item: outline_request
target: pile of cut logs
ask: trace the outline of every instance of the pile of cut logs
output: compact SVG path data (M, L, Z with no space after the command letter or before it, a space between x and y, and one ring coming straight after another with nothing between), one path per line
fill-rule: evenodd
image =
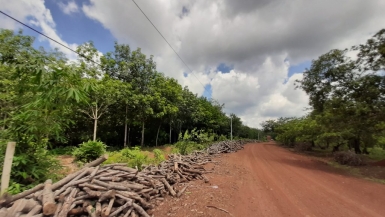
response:
M256 140L231 140L229 141L221 141L213 144L207 148L207 153L212 154L230 153L235 152L241 149L243 149L244 144L259 142Z
M174 197L180 197L185 191L188 186L183 184L194 179L199 179L208 182L207 178L204 174L209 172L204 169L203 165L211 161L211 156L208 154L215 154L233 152L240 149L247 142L231 141L217 142L216 144L205 151L198 151L188 155L179 155L175 154L169 155L169 159L156 166L152 165L146 166L140 171L136 169L128 167L124 164L117 164L101 165L108 157L104 156L86 165L80 170L67 176L54 184L51 180L47 180L44 184L40 184L31 189L15 195L10 195L4 194L0 199L0 217L6 216L13 217L32 217L55 216L59 217L74 216L109 217L117 216L117 217L140 216L149 217L153 209L159 201L162 201L166 195L170 195Z

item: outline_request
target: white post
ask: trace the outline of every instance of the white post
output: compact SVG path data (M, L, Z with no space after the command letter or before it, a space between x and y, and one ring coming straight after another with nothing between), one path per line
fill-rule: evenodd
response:
M12 163L15 150L16 142L8 142L4 160L3 170L1 180L1 195L4 193L9 186L9 184L11 172Z
M231 120L231 141L233 139L232 132L232 116L230 116Z

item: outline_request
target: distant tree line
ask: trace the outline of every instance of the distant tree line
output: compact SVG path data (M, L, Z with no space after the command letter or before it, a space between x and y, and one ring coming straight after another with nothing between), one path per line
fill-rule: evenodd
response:
M300 143L305 143L323 148L333 147L334 152L342 146L347 146L357 153L367 153L367 148L375 146L385 146L385 29L381 29L365 43L345 50L334 49L312 61L310 68L305 70L303 79L296 82L297 87L305 91L309 97L310 111L306 116L298 118L293 117L267 121L262 124L264 131L273 135L279 141L286 145L291 146ZM351 58L349 54L357 54L357 58Z

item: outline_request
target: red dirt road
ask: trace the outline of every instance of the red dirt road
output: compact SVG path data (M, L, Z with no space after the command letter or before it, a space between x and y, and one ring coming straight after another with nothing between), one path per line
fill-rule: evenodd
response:
M162 204L154 210L154 216L253 216L270 216L274 217L285 216L328 216L345 216L354 217L375 216L381 217L385 216L385 185L341 174L341 172L321 162L312 160L308 157L296 154L270 143L247 144L245 149L236 153L228 154L216 159L220 162L215 165L208 165L209 169L214 168L214 172L207 175L210 180L210 184L204 184L201 180L190 183L189 191L179 199L173 199L169 198ZM207 206L213 206L224 209L229 213ZM214 189L210 186L219 186Z

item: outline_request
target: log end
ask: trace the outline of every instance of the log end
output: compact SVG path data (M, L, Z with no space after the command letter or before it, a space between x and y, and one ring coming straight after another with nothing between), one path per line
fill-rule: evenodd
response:
M54 203L45 203L43 206L43 214L46 215L53 215L55 212L57 208L57 205Z

